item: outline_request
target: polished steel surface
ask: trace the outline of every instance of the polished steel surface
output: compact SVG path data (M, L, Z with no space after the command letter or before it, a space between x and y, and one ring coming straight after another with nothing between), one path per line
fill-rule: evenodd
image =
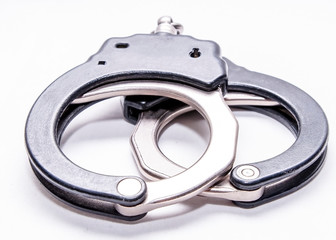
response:
M242 105L257 106L275 106L279 105L279 103L275 101L249 93L242 93L228 92L224 97L224 99L229 106L238 106ZM103 87L92 90L84 94L80 97L79 97L72 102L74 104L79 104L102 100L106 99L110 97L109 92L111 91L111 87L108 85Z
M194 109L189 106L183 106L178 108L174 108L171 110L160 109L156 111L147 111L141 114L141 117L131 138L131 143L134 151L134 155L139 169L144 176L149 179L154 180L175 176L186 170L186 168L177 164L166 157L161 151L158 146L158 140L161 130L175 118ZM250 191L239 190L232 185L229 180L229 175L226 175L220 182L200 194L202 196L221 198L238 201L253 201L259 199L263 193L263 187L256 190Z
M194 88L183 85L175 84L159 84L155 82L149 82L147 83L128 83L123 86L124 90L128 93L137 94L141 94L141 90L146 90L146 94L155 95L159 93L172 98L183 101L199 111L202 116L207 120L210 130L210 143L206 151L199 161L190 168L182 173L160 181L147 182L147 195L145 201L135 206L130 206L116 205L117 211L126 216L144 213L156 208L179 202L199 194L217 182L225 173L229 172L232 166L235 155L238 125L231 111L223 99L221 91L208 92L200 91ZM135 145L133 149L135 155L140 156L144 154ZM113 89L110 89L103 94L104 98L113 96ZM221 158L218 158L218 152L222 153ZM226 147L225 150L222 149L223 143Z

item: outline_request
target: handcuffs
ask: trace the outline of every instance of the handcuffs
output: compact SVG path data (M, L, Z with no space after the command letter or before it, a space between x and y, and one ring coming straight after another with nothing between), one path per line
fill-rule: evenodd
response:
M91 212L129 221L138 220L151 210L180 202L198 195L228 199L243 207L254 207L283 196L300 188L310 181L321 169L326 155L328 136L328 125L326 117L320 106L307 94L298 88L282 80L237 66L229 60L221 56L220 49L216 42L200 40L182 34L183 26L173 22L170 17L159 18L157 29L152 34L139 34L123 38L109 38L99 51L84 63L66 73L54 81L39 97L34 104L28 116L25 131L25 142L32 169L42 184L59 199L75 207ZM66 157L59 146L63 131L77 114L96 103L115 96L124 96L123 106L125 119L137 125L132 138L132 149L139 169L147 179L134 176L113 176L99 174L79 167ZM288 127L296 137L294 144L280 155L259 162L240 165L233 168L238 134L238 125L230 107L253 111L270 116ZM161 130L176 117L191 110L197 110L207 121L210 131L210 142L205 152L197 162L187 169L166 158L157 147L157 140Z

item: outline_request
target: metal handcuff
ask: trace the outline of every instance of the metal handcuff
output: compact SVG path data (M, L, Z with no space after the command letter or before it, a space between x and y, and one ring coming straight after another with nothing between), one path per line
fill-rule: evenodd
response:
M86 62L64 74L52 83L38 98L32 108L27 119L25 131L25 142L32 169L43 185L56 196L67 203L83 210L130 221L140 219L150 210L180 202L200 194L236 200L237 205L251 207L281 196L297 189L309 181L320 169L325 158L328 135L328 127L327 120L321 108L310 96L294 86L281 80L236 66L227 59L221 57L219 46L211 41L205 41L182 35L182 25L174 23L169 17L159 18L158 27L153 34L139 34L123 38L112 38L107 40L99 51ZM116 96L126 96L124 102L124 113L127 120L135 122L144 115L143 111L153 110L159 114L165 102L177 104L177 101L189 106L181 111L172 110L172 116L176 116L190 108L198 111L207 121L210 129L210 142L204 154L194 165L185 170L164 158L157 159L160 166L148 164L147 157L141 158L142 151L137 152L138 145L133 145L138 159L143 161L139 166L146 174L154 178L171 177L157 181L150 181L134 176L114 176L98 174L79 167L64 155L59 146L63 132L72 119L83 110L99 101ZM235 105L271 116L288 126L297 136L295 143L285 152L269 160L236 167L232 169L235 155L238 126L228 104ZM228 98L233 92L244 93L243 98L237 97ZM168 165L166 174L161 174L163 167ZM174 173L169 172L175 168Z

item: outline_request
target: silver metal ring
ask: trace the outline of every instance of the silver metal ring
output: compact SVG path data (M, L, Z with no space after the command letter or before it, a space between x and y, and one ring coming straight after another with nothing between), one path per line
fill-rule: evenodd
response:
M229 60L225 59L228 64L228 68L230 72L230 78L228 82L228 92L236 92L251 93L278 102L282 107L277 108L268 107L262 108L254 107L248 107L251 109L273 117L286 125L295 134L297 138L293 145L283 153L272 158L259 162L248 164L249 169L258 169L253 176L245 177L251 174L250 170L241 175L241 171L246 165L235 166L230 175L230 180L226 182L231 184L240 191L254 191L265 187L263 196L259 199L255 201L251 201L242 199L236 202L239 206L246 207L254 207L285 195L295 191L309 182L319 171L324 162L327 150L328 134L328 123L326 117L321 108L310 96L298 88L282 80L263 74L250 71L242 67L237 66Z
M133 134L131 140L132 145L135 150L134 155L140 171L146 178L153 180L168 178L179 174L187 169L187 168L176 163L169 159L163 154L158 146L158 140L162 130L171 122L178 117L193 110L190 106L183 105L181 106L173 106L168 109L161 109L149 110L141 113L136 129ZM230 175L228 174L213 186L201 193L199 196L220 198L237 201L254 201L258 199L263 195L264 187L254 190L246 191L235 188L230 182ZM252 101L245 100L244 104L260 105L269 104L269 101L261 102L263 101L256 102L251 97ZM228 103L232 103L234 105L238 102L242 103L241 100L236 101L231 97ZM277 103L273 103L274 106Z
M177 164L168 158L163 154L158 146L158 140L162 130L177 117L193 110L190 106L182 105L170 106L163 108L156 108L152 110L148 110L141 113L136 126L136 130L131 137L133 148L138 150L135 154L139 169L143 175L150 179L155 180L174 176L186 170L188 168ZM230 175L228 174L218 183L200 194L199 196L220 198L242 202L254 202L259 200L264 194L264 190L276 185L281 186L283 189L290 188L290 183L287 187L287 182L294 178L287 179L289 180L277 182L272 185L264 185L257 189L249 190L244 190L237 188L230 183ZM279 121L292 131L296 137L298 130L295 122L292 115L291 118L285 118L281 112L276 112L277 107L282 108L279 104L273 101L267 99L255 101L256 96L247 94L234 94L228 93L225 97L229 106L239 106L248 110L253 106L251 110L256 110L262 113L270 116ZM244 164L239 166L236 170L237 174L241 179L250 180L256 179L260 174L259 169L251 165ZM276 106L275 112L271 111L268 106ZM310 173L313 175L317 168L318 170L320 165ZM324 155L322 151L321 160L323 162ZM301 182L297 180L298 188ZM262 111L258 108L266 107ZM321 161L317 160L317 164Z
M62 116L75 107L80 105L72 104L75 99L82 95L80 91L84 86L88 87L90 80L77 78L75 73L80 71L71 71L58 79L44 91L35 103L28 117L26 125L26 144L32 167L39 178L49 190L62 199L78 207L91 210L100 213L107 213L106 208L113 208L123 215L132 216L145 213L153 209L175 203L193 197L206 189L217 181L219 177L231 169L235 155L237 132L237 123L230 110L223 100L221 91L206 92L185 85L166 82L147 81L137 82L116 82L110 85L106 94L110 97L125 95L156 95L174 98L190 105L202 114L209 124L211 131L211 141L204 156L191 168L175 177L155 182L145 182L141 179L136 177L119 177L102 175L85 170L76 165L62 153L59 147L59 139L57 139L59 125L67 125L61 122ZM137 182L136 192L125 193L123 186ZM222 143L226 146L224 154L221 158L216 157L218 152L223 152ZM99 79L103 83L105 79Z

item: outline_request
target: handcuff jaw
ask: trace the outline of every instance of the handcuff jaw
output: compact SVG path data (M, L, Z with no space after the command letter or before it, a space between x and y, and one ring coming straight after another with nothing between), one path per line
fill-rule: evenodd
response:
M227 87L229 92L243 92L256 95L270 99L277 102L279 106L269 107L249 107L249 109L268 115L285 124L294 134L297 138L295 142L288 150L281 154L270 159L255 163L241 165L234 167L230 175L230 182L236 190L244 193L253 192L259 189L263 189L263 193L258 198L253 200L249 197L240 199L230 199L236 201L236 204L242 207L254 207L286 195L295 191L309 182L319 171L323 165L325 159L328 139L328 125L326 117L321 108L309 95L296 87L282 80L263 74L250 71L236 65L226 58L230 74ZM131 122L138 118L142 112L157 108L168 100L164 98L147 98L126 97L124 100L124 116ZM150 168L153 166L142 164L145 174L160 178L165 176L160 174L156 175L162 168ZM142 144L138 141L133 141L133 145ZM152 138L155 140L148 142L156 144L157 138ZM148 136L147 138L142 141L149 141ZM139 161L148 160L139 158ZM165 170L170 169L166 165ZM177 167L171 166L171 170ZM228 198L225 194L223 198Z
M112 38L106 41L98 53L89 58L87 62L71 70L60 77L49 86L39 97L33 106L27 119L25 131L25 142L31 165L39 180L54 194L66 202L84 210L127 220L134 220L142 217L147 211L184 200L196 195L215 183L220 176L230 170L234 159L237 134L237 123L231 112L222 99L223 94L226 90L227 78L226 63L221 57L218 45L210 41L201 41L188 36L177 36L160 32L156 34L139 34L124 38ZM224 141L227 145L225 160L216 158L217 151L221 151L222 147L211 145L203 160L175 178L157 182L149 183L140 178L129 176L109 176L96 173L80 168L69 160L61 151L59 145L62 133L71 120L84 109L106 98L125 95L150 95L174 98L192 106L208 119L215 143ZM128 195L123 194L120 187L131 182L136 182L139 186L138 191ZM218 115L218 108L222 110Z

